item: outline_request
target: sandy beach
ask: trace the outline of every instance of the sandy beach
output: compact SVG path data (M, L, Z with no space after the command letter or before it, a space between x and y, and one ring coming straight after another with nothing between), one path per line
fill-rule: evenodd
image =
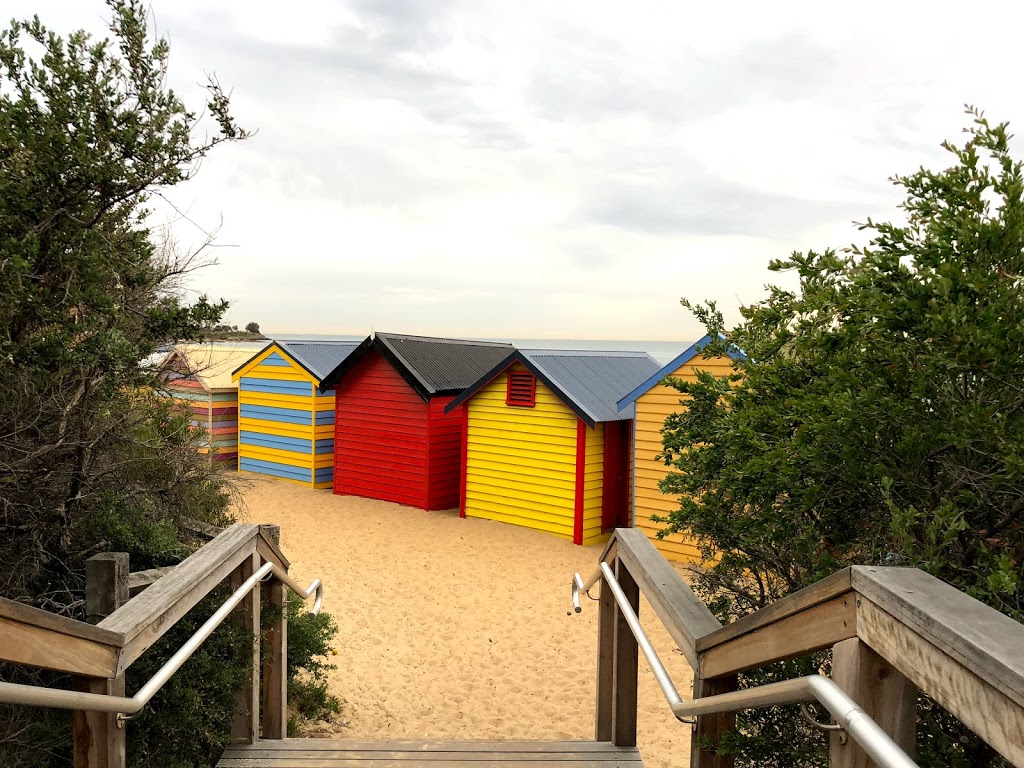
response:
M292 573L303 583L320 576L325 583L325 606L339 626L330 687L345 702L341 719L315 733L342 738L434 738L593 739L597 603L585 601L583 614L571 614L570 579L575 570L587 577L596 566L601 547L579 547L551 535L490 521L459 518L457 511L426 512L389 503L316 491L289 482L244 475L243 505L238 511L240 521L280 524L283 550L292 562ZM641 656L638 743L647 766L663 768L688 764L690 729L674 719ZM647 605L641 605L641 619L678 688L685 693L692 686L690 668Z

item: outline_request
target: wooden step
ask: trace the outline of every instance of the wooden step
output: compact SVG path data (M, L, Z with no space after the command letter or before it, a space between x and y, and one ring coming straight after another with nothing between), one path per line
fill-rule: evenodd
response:
M237 745L228 748L218 764L218 768L418 768L481 768L488 765L498 765L507 768L644 768L637 748L616 747L607 742L581 741L490 741L476 740L442 741L391 740L371 741L316 739L286 739L277 741L264 740L252 745Z

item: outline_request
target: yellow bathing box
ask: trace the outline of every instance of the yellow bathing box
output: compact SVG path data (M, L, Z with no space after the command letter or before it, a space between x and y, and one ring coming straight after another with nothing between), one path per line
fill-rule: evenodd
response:
M680 506L678 497L663 494L658 487L659 482L668 474L668 467L655 457L662 451L662 428L667 417L685 407L684 396L676 390L661 383L667 376L696 382L696 372L701 369L719 376L731 373L734 359L743 357L739 350L731 351L729 356L704 357L702 351L711 341L711 336L704 336L618 401L617 407L625 411L634 408L633 481L633 522L635 527L642 530L667 559L685 562L701 562L701 557L695 541L689 536L677 534L659 540L656 534L664 526L650 520L651 515L666 516Z

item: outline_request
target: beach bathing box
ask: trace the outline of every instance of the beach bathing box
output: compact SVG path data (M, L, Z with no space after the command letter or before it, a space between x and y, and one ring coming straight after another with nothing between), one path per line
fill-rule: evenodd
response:
M428 510L451 509L459 505L460 476L463 422L460 413L444 414L444 409L454 397L509 355L513 348L510 344L377 333L364 342L325 378L320 386L321 392L333 388L335 397L334 454L334 493L380 499Z
M669 468L655 457L663 450L661 430L667 417L685 407L681 402L684 397L679 391L659 383L668 376L695 382L697 370L705 370L719 377L731 373L734 358L729 356L705 358L701 350L711 341L711 336L704 336L619 400L617 407L634 414L633 479L633 518L635 527L642 530L666 559L684 562L701 562L701 555L693 537L677 534L659 540L656 534L664 525L650 521L651 515L665 516L679 508L679 497L662 494L657 484L667 475ZM743 356L738 350L733 353L737 358Z
M319 488L331 488L333 476L334 420L334 392L320 393L319 386L325 376L339 365L358 346L357 342L290 340L273 342L232 373L239 386L239 470L274 476Z
M544 350L516 350L445 407L449 413L461 408L465 426L460 501L461 516L486 518L546 531L583 545L602 541L611 528L629 526L629 478L632 408L617 410L616 401L658 370L658 363L645 353Z
M159 364L159 374L164 384L163 393L175 399L182 408L191 412L191 426L206 433L199 452L210 455L211 461L235 464L237 460L238 426L238 387L232 380L232 371L256 352L262 344L184 344L174 347Z

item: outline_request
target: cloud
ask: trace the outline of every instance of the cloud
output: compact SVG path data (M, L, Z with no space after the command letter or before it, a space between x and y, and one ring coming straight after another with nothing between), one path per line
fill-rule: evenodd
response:
M201 103L203 72L212 71L229 87L239 120L259 133L245 144L220 148L205 160L198 178L168 196L205 230L222 221L220 265L197 275L195 288L232 299L235 323L256 319L268 330L363 333L372 325L397 331L514 337L696 338L701 331L678 307L679 296L717 299L733 320L739 303L762 298L764 283L791 279L765 270L769 259L808 247L840 246L857 237L851 219L896 217L899 192L886 182L891 174L947 162L937 144L963 126L959 104L976 100L998 119L1024 120L1024 99L1017 88L1014 25L971 26L999 8L983 0L970 17L928 14L875 0L865 0L852 15L816 2L693 5L643 0L477 2L473 0L310 0L284 8L278 3L210 4L201 0L153 0L153 17L172 43L170 82L191 104ZM100 0L51 0L41 12L45 20L64 29L83 26L104 34ZM203 239L193 224L178 219L173 231L184 242ZM13 15L32 15L39 3L13 0L4 7Z

